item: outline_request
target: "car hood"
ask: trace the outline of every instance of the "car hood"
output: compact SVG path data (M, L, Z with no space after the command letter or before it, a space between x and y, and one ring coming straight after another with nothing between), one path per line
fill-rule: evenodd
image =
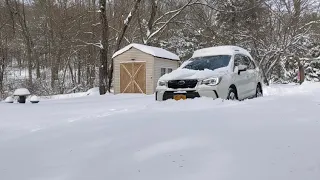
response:
M222 68L220 68L215 70L211 70L207 69L203 70L193 70L180 68L171 72L171 73L163 75L159 80L164 81L174 80L191 79L196 79L201 80L209 78L214 77L220 76L225 74L228 72L228 68L226 67Z

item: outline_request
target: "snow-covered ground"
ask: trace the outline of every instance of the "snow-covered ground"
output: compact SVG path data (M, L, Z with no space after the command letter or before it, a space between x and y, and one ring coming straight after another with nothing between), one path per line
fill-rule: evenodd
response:
M7 180L189 180L320 180L320 84L306 84L301 86L289 85L274 86L265 88L265 97L261 98L236 102L217 100L206 98L192 100L155 102L154 96L134 95L121 95L87 96L63 99L63 95L53 100L43 100L38 104L12 104L0 103L0 180Z

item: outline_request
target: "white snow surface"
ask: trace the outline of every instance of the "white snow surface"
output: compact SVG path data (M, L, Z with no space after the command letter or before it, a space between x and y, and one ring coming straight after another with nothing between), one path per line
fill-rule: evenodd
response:
M198 79L202 80L208 78L215 77L213 76L218 76L227 72L229 68L227 67L223 67L213 70L206 69L202 70L196 70L184 69L180 69L180 68L175 70L170 73L164 75L160 77L160 81L176 80L185 79Z
M193 54L192 58L199 57L211 56L222 55L233 55L236 53L241 53L248 56L252 58L249 52L246 50L240 47L236 46L231 46L228 45L224 46L218 46L206 48L200 49L195 51Z
M114 58L119 55L127 51L133 47L141 51L156 57L164 58L168 59L175 60L179 61L180 59L177 55L173 53L161 48L144 45L135 43L133 43L126 46L113 54L112 58Z
M95 95L100 95L99 87L95 87L93 88L92 88L87 91L87 95L92 95L90 96Z
M154 96L136 95L129 94L123 95L89 96L59 100L46 100L39 104L14 104L0 103L0 180L104 180L108 179L117 180L256 180L320 180L320 120L319 116L320 100L320 84L307 83L301 86L291 84L285 85L274 85L264 89L265 97L237 102L201 98L192 100L156 102Z
M100 95L99 91L99 87L95 87L90 89L86 92L81 92L66 94L62 94L50 96L44 96L38 98L40 99L44 99L59 100L64 99L77 98L87 96L96 96ZM113 93L113 89L111 89L111 93ZM109 96L109 93L108 94Z
M30 93L28 89L24 88L20 88L15 90L13 95L16 96L21 96L30 95Z

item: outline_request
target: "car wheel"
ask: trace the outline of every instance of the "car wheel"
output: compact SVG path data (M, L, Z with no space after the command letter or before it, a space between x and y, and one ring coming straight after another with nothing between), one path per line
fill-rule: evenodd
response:
M229 88L228 97L227 95L227 100L238 100L237 94L235 89L231 88Z
M256 97L262 97L263 96L263 92L261 86L259 85L257 85L256 92Z

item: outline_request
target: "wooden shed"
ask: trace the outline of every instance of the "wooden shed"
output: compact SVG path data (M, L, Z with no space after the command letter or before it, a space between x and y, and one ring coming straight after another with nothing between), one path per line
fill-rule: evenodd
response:
M124 93L133 93L154 94L158 79L163 75L172 71L178 68L180 59L177 55L170 52L166 50L160 48L154 47L138 44L133 43L116 52L112 57L114 62L113 85L115 94Z

